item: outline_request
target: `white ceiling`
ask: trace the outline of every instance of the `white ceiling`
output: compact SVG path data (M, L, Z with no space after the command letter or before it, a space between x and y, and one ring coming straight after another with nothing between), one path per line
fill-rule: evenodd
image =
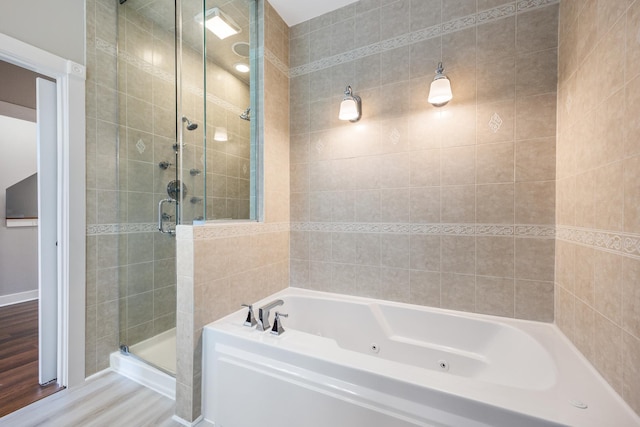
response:
M335 10L352 3L354 3L358 0L270 0L270 3L283 19L289 27L295 25L326 13Z

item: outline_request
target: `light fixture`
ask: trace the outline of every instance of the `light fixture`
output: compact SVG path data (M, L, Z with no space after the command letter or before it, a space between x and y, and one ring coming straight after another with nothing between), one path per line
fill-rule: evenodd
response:
M214 136L214 140L216 141L223 142L228 141L228 135L226 127L223 127L219 126L215 128Z
M449 102L452 98L452 93L449 79L443 74L444 69L441 61L436 71L436 75L431 84L428 98L428 102L437 107L443 106Z
M237 23L218 8L214 6L214 8L206 10L204 17L204 25L221 40L233 35L240 33L241 29ZM195 18L196 22L203 23L203 14L199 13Z
M250 66L245 63L240 63L242 62L234 64L234 66L235 70L242 73L246 73L250 71Z
M350 85L346 87L344 94L345 95L340 105L339 118L341 120L347 120L351 122L357 122L361 117L361 98L353 93L351 86Z

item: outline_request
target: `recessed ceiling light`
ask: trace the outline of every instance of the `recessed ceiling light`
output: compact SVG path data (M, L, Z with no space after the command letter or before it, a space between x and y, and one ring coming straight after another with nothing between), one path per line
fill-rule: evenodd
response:
M246 73L250 71L250 66L244 63L237 63L233 65L235 66L234 67L237 71L242 73Z

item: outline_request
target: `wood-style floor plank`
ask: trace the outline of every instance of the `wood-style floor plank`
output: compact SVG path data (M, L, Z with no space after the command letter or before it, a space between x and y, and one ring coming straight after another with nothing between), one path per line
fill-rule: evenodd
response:
M113 372L109 372L86 382L84 386L61 391L0 419L0 427L18 426L23 427L64 427L77 426L108 427L120 425L140 427L178 427L182 425L172 419L175 409L174 401Z
M23 303L0 307L0 417L10 413L63 389L55 383L45 386L40 386L38 382L38 300Z

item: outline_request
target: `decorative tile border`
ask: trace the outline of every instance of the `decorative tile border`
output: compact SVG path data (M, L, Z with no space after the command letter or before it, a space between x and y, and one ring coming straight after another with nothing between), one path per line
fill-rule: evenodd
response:
M212 239L245 235L290 231L289 223L261 223L253 221L238 221L236 222L211 222L201 225L191 227L193 238L198 240L207 239ZM135 223L133 224L110 224L90 225L86 227L86 236L108 235L153 232L158 232L158 228L157 223ZM165 222L166 226L173 228L176 224Z
M325 223L313 222L293 222L291 226L291 231L335 232L358 233L407 234L430 235L473 236L503 236L549 238L555 238L555 226L545 225L507 225L485 224L412 224L390 223L337 223L329 222Z
M414 43L426 40L504 18L516 15L521 13L559 3L559 0L520 0L443 23L366 46L296 67L289 70L289 77L295 77L300 76L375 54L410 45Z
M110 224L88 225L86 228L86 236L102 235L125 234L135 233L152 232L158 231L158 227L157 223L133 223L129 224ZM165 223L168 227L175 224Z
M621 255L629 256L640 259L640 235L629 233L616 232L561 226L557 226L557 238L563 241L593 247Z
M278 57L271 51L268 49L264 49L264 58L270 62L280 71L286 76L289 77L289 67Z
M97 37L95 43L96 49L112 56L117 57L126 63L166 82L171 83L175 83L175 78L174 74L163 70L144 60L128 53L124 51L118 51L115 46ZM237 106L209 92L206 95L206 100L234 114L239 115L243 113L246 107ZM191 84L185 84L182 89L203 99L205 95L203 89Z

